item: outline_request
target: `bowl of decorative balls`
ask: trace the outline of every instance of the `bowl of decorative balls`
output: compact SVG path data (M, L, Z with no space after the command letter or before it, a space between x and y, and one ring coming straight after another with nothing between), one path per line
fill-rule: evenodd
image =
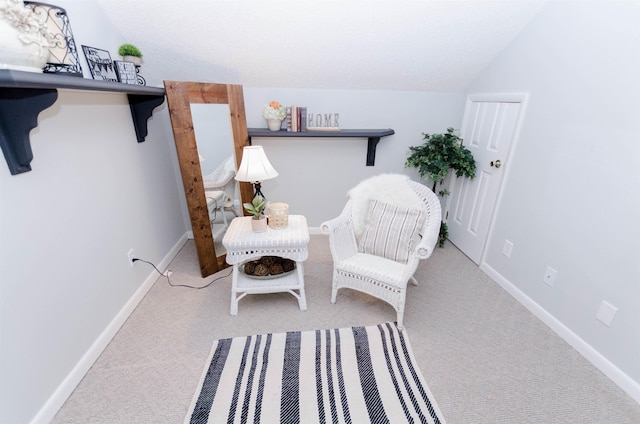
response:
M241 271L248 277L256 279L270 279L282 277L295 271L296 266L294 261L290 259L273 256L264 256L259 259L247 262L241 267Z

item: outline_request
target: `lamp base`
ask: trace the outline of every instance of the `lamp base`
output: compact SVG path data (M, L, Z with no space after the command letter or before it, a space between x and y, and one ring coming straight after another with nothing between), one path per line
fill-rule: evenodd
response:
M266 198L262 192L261 189L261 182L255 182L254 185L254 192L255 190L254 196L254 200L257 196L261 196L264 199L266 200Z

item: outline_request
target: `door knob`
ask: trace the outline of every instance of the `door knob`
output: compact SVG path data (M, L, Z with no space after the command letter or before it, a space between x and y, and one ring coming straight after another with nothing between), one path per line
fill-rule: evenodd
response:
M501 166L501 162L499 159L494 162L495 161L491 161L490 164L491 167L500 168Z

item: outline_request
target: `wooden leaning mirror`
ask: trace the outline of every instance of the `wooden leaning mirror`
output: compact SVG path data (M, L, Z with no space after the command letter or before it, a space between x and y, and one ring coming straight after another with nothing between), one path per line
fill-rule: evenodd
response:
M205 160L199 151L198 145L202 151L203 142L212 142L216 138L215 134L195 137L199 123L194 122L194 105L228 105L229 120L212 117L210 121L220 121L219 134L231 134L231 139L224 142L233 145L220 148L222 157L214 158L208 155L207 161L222 162L229 153L223 153L231 150L236 171L241 161L243 147L249 145L242 86L238 85L192 82L164 81L168 106L189 214L202 277L210 275L226 267L226 253L220 252L216 253L215 241L221 241L222 234L215 240L203 180L203 171L201 161ZM253 190L250 183L238 183L239 205L237 213L242 214L241 203L251 201ZM216 112L226 114L227 109L218 107ZM209 153L217 149L207 146Z

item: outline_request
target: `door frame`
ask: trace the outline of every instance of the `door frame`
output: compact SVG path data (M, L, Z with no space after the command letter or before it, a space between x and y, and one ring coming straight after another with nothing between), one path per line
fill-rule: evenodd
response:
M482 241L482 251L480 255L478 266L481 267L485 262L488 243L492 236L498 209L502 201L505 184L509 177L511 172L511 163L514 157L517 144L518 144L529 99L529 92L514 92L512 93L476 93L468 94L465 103L463 119L460 128L464 128L467 122L470 118L467 114L468 107L471 102L503 102L520 103L521 107L514 131L513 139L510 144L505 160L503 175L498 191L495 202L492 208L485 240ZM452 194L447 196L443 216L447 217L444 222L448 221L448 214L451 207ZM452 176L446 188L451 192L456 189L454 186L456 178Z

